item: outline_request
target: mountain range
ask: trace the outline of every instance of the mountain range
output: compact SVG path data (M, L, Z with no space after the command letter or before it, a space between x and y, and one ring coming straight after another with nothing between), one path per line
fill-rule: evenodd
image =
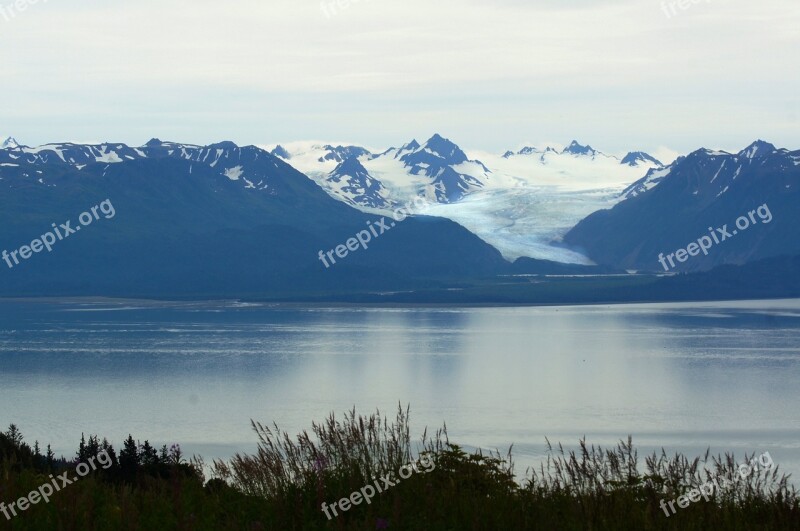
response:
M83 145L68 143L31 148L19 145L0 150L0 245L9 251L30 243L56 224L72 219L107 198L115 207L116 217L95 224L63 242L52 252L38 254L12 269L3 268L2 295L44 294L174 296L213 295L222 296L290 291L333 291L355 289L395 289L466 276L493 274L508 265L499 252L462 227L447 219L419 217L410 218L370 245L368 252L355 253L328 271L317 258L319 251L335 249L376 220L376 216L360 212L330 197L311 180L274 155L254 146L240 147L230 142L199 146L152 140L139 148L120 144Z
M650 169L663 167L656 159L642 152L631 152L621 159L574 141L563 148L552 146L527 146L500 155L486 152L466 152L455 143L439 134L435 134L422 144L415 140L387 149L373 150L357 145L311 142L296 142L264 147L313 179L334 198L365 211L386 213L419 197L425 198L427 206L418 211L454 220L497 248L509 260L525 257L587 265L592 263L585 256L551 243L562 236L579 221L596 210L610 207L623 198L619 194Z
M651 168L662 168L663 164L645 152L630 152L621 159L573 141L563 149L547 146L541 149L530 146L501 155L482 154L489 157L488 165L476 158L470 158L457 144L437 133L422 144L416 140L375 153L364 147L352 145L337 145L299 142L266 147L273 155L278 156L313 178L333 196L356 207L391 208L419 194L433 203L445 204L456 203L472 193L487 189L506 188L512 186L558 184L560 180L567 188L576 186L574 176L589 182L578 185L585 187L627 184Z
M686 247L714 227L733 227L738 218L768 204L771 222L754 223L748 230L677 266L672 272L699 272L725 265L745 265L771 257L800 255L797 191L800 177L800 151L789 151L760 140L737 153L700 149L665 166L647 153L632 151L620 159L574 141L564 148L528 146L501 154L469 153L439 134L421 144L415 141L383 150L329 143L292 143L261 147L222 142L206 146L151 140L144 145L59 143L29 148L8 137L0 149L0 251L19 249L64 220L71 219L108 198L118 214L41 254L1 273L0 295L91 295L204 297L242 296L289 297L302 293L322 298L353 292L387 293L458 289L475 282L501 286L506 278L531 275L621 274L627 269L664 274L657 257ZM391 231L331 267L317 259L320 252L334 251L396 207L421 196L428 204L400 224L391 220Z

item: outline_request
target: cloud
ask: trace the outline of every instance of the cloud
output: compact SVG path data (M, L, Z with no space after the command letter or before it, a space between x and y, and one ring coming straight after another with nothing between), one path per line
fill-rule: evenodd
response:
M0 44L6 52L0 58L6 96L0 105L4 128L16 135L43 141L75 136L145 140L162 131L193 141L210 141L225 136L256 144L285 138L352 137L376 145L440 128L481 148L498 149L531 137L563 138L577 136L619 152L632 144L669 145L681 151L700 144L744 144L760 135L788 145L797 145L798 72L786 63L800 48L800 11L795 0L717 0L699 3L667 19L658 0L502 2L395 0L351 0L345 9L307 0L213 2L208 0L70 1L35 4L11 22L0 21Z

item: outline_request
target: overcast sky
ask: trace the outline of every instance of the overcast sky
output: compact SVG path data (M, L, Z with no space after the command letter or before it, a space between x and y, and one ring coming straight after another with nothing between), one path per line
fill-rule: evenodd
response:
M800 6L799 0L682 0L689 8L670 10L657 0L359 0L344 8L314 0L39 0L23 12L9 11L12 0L0 0L0 77L3 95L0 101L0 131L30 145L56 141L117 141L140 145L152 137L204 144L225 139L248 145L320 138L383 147L439 132L468 149L502 151L525 144L566 143L574 138L610 153L640 148L661 155L669 149L684 153L701 146L737 150L759 137L793 149L800 148Z

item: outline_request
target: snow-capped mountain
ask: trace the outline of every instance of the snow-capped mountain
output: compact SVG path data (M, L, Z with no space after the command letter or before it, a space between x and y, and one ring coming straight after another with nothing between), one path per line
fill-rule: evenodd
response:
M622 192L623 199L635 197L657 186L662 180L670 174L670 167L664 168L651 168L644 177L632 184Z
M657 162L639 156L637 165L621 164L620 159L574 141L565 148L526 146L502 156L490 153L468 152L437 133L422 144L413 140L397 148L377 150L342 142L296 142L270 146L267 151L253 146L240 147L230 142L201 146L153 139L139 148L113 142L93 145L66 143L27 147L8 140L6 148L0 149L0 178L14 174L40 185L57 187L65 174L102 165L103 173L114 165L135 161L170 158L186 161L206 167L223 179L243 189L278 195L288 187L285 181L270 182L269 173L282 161L305 173L332 197L364 211L386 212L424 196L429 206L414 213L428 213L456 221L499 249L509 260L522 256L575 263L591 263L584 255L550 244L560 238L579 221L596 210L613 207L621 198L619 194L649 168L657 168ZM44 165L56 165L61 171L43 170Z
M325 155L320 157L319 162L332 161L338 163L344 162L347 159L372 155L367 149L355 146L338 146L326 145L322 148L327 152Z
M621 164L632 166L645 166L650 165L658 167L663 167L663 164L658 160L649 154L639 151L630 152L621 160Z
M65 164L80 169L90 164L101 163L116 163L143 158L145 154L139 149L129 147L124 144L109 144L87 145L70 143L48 144L36 147L30 147L18 144L12 138L8 146L0 149L0 161L8 165L24 163L33 165L42 164Z
M517 152L509 150L504 153L503 158L508 159L516 155L526 156L533 155L541 155L540 159L543 160L544 155L551 153L556 153L561 152L553 147L548 146L542 149L536 147L530 146L526 146L521 149Z
M422 146L415 140L398 149L391 148L372 159L376 162L373 167L379 168L381 158L390 158L402 162L404 170L411 176L428 178L419 182L424 196L437 203L451 203L459 201L471 192L482 189L490 178L490 171L479 160L472 160L454 143L436 133Z
M157 139L152 139L141 149L148 158L157 158L176 157L186 160L207 165L231 181L238 181L247 189L267 190L271 193L279 193L274 184L270 187L269 174L278 164L277 159L261 149L254 146L239 147L234 142L222 142L205 146L200 146L163 142Z
M766 203L774 218L718 245L708 254L694 257L679 268L683 271L703 270L726 263L737 264L783 254L800 253L800 215L796 205L800 199L800 152L779 148L760 139L738 153L701 149L680 158L666 168L650 171L647 176L627 189L623 201L610 210L598 211L582 221L564 237L565 242L588 253L590 257L600 263L632 268L657 270L661 267L657 259L659 253L671 253L710 233L708 227L716 228L725 225L736 235L735 223L741 216L752 217L748 225L757 224L752 221L754 210Z
M414 139L398 148L390 148L377 153L360 146L297 142L278 145L270 149L273 154L280 157L311 177L337 199L359 207L374 208L397 206L418 196L423 196L433 203L452 203L483 187L491 172L479 161L471 160L456 144L436 134L422 145ZM357 160L364 170L351 163L344 172L338 165L350 159ZM367 180L380 182L380 186L368 184ZM365 197L364 192L371 188L373 192Z
M621 159L613 155L609 155L593 148L589 145L583 145L574 139L568 146L562 149L552 146L546 146L542 148L527 146L515 152L510 150L505 152L501 157L507 160L516 157L536 157L542 165L561 159L571 159L585 162L588 160L593 162L598 161L602 164L619 164L639 168L656 168L663 167L662 163L647 153L639 151L630 152Z
M566 147L546 146L540 147L526 146L499 156L486 152L467 152L450 140L436 134L423 144L413 140L400 146L382 150L373 150L343 143L299 142L266 147L272 152L311 177L333 197L364 210L388 210L420 196L427 199L429 206L421 212L453 219L499 249L510 259L524 256L575 263L591 263L587 258L577 253L551 245L551 241L562 236L579 221L592 212L612 206L621 199L620 193L651 168L661 168L660 162L645 154L623 164L620 159L574 141ZM336 154L356 154L359 167L353 161L340 169L335 162Z
M569 154L573 155L580 156L594 157L598 155L598 152L588 145L583 145L579 144L575 139L562 152L562 154Z
M344 197L351 203L356 206L378 209L388 209L392 206L386 199L387 191L381 182L371 177L369 173L356 156L352 156L341 163L330 173L326 181L330 190L334 191L335 196Z
M0 295L108 294L120 296L156 294L230 296L291 292L329 293L347 289L386 291L414 288L416 279L425 279L425 286L475 275L495 275L509 272L510 264L493 248L460 225L440 217L423 220L411 218L391 229L393 235L369 243L369 252L351 253L347 260L329 269L317 258L320 251L335 250L349 238L364 231L377 218L341 203L283 160L260 148L225 142L204 146L152 140L139 147L116 144L83 145L70 143L9 147L0 151L0 248L15 249L48 229L52 223L72 220L74 228L77 216L105 199L113 202L116 217L99 222L52 253L44 253L21 266L6 271L7 279L0 283Z
M223 142L206 146L168 142L153 138L143 146L133 147L120 143L107 143L92 145L69 143L56 143L33 147L15 145L0 149L0 164L7 174L15 168L21 177L36 177L39 184L56 186L66 170L80 171L98 165L106 167L133 161L174 158L207 166L220 176L239 183L245 189L265 190L269 193L278 193L282 183L269 183L269 173L283 161L254 146L240 147L231 142ZM43 171L42 166L54 166L62 171Z

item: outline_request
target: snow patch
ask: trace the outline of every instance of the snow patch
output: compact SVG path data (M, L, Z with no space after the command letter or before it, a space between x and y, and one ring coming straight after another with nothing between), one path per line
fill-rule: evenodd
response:
M225 170L224 175L228 178L233 181L238 181L244 172L242 166L236 166L236 167Z

